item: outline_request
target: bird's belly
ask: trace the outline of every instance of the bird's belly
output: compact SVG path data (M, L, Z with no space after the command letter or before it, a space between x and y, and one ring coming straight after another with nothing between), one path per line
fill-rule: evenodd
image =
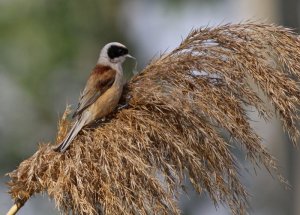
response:
M122 89L114 87L109 88L104 94L99 97L94 104L90 106L90 112L92 116L92 118L96 119L101 118L107 115L113 111L117 106L119 102L122 93Z

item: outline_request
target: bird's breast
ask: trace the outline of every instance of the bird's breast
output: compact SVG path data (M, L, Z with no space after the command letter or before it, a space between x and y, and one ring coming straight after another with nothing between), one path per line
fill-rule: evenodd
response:
M122 92L122 88L113 86L107 90L104 94L99 97L93 105L91 105L90 110L94 119L99 118L101 118L107 115L113 111L117 106L119 102Z

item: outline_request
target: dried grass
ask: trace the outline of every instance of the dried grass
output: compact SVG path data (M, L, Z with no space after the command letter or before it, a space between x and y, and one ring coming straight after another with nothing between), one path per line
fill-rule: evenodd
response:
M214 28L197 29L192 31L175 50L152 61L141 73L130 82L123 98L129 104L128 108L116 112L103 124L83 131L64 154L54 152L51 148L51 144L42 144L34 155L21 163L17 169L9 174L11 179L9 183L11 196L15 200L25 200L36 193L45 192L53 199L60 210L66 214L71 211L76 214L180 214L176 201L185 177L189 178L197 192L206 192L215 204L221 203L229 206L233 214L247 214L247 193L239 178L237 162L230 150L237 142L242 145L249 159L256 165L263 165L271 172L277 171L276 163L261 143L261 139L250 126L246 107L255 107L262 118L268 120L272 114L272 110L267 108L255 89L249 85L249 80L253 81L262 91L274 107L275 112L281 120L292 141L296 144L299 134L295 124L299 117L298 110L300 89L298 83L300 76L300 42L298 36L286 28L264 24L245 23L219 26ZM66 117L68 110L60 122L57 142L61 141L70 125ZM231 138L226 138L225 131Z

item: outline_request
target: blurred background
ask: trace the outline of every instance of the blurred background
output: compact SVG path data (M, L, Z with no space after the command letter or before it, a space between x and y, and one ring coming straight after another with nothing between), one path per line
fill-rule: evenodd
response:
M166 0L162 1L136 0L119 1L115 0L89 0L85 1L67 0L48 1L44 0L0 0L0 153L0 208L1 214L5 213L13 203L10 199L5 184L8 180L4 173L12 171L20 162L33 154L37 148L39 142L49 142L55 139L57 122L64 110L67 103L76 106L80 90L84 87L87 76L95 64L102 46L110 41L117 41L126 44L132 54L137 57L140 70L144 67L151 58L161 52L175 48L191 29L206 26L215 26L223 23L253 20L279 24L299 30L300 0ZM254 171L249 164L245 162L241 177L252 196L250 200L250 213L257 215L300 215L300 152L292 148L287 137L282 131L278 122L275 118L269 126L258 120L253 125L265 140L265 144L278 160L282 173L289 181L292 186L292 190L287 190L273 178L263 169ZM221 215L230 214L229 210L221 206L216 209L203 193L200 197L191 190L190 199L183 195L179 201L184 214L189 215L207 214L212 215ZM38 195L29 200L19 213L23 215L42 214L58 214L53 202L49 201L47 196Z

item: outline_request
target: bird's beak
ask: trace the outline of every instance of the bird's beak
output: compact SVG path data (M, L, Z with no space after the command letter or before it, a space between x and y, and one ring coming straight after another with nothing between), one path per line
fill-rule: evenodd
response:
M137 59L129 54L127 54L126 57L136 60Z

